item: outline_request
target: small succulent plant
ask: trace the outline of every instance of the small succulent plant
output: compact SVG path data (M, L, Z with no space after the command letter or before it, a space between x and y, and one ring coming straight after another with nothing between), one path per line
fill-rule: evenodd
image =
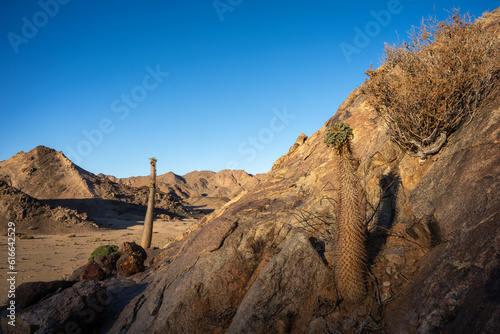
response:
M329 147L333 147L339 149L341 146L349 144L349 140L353 138L354 136L352 128L346 123L341 122L337 123L328 129L325 135L324 142Z

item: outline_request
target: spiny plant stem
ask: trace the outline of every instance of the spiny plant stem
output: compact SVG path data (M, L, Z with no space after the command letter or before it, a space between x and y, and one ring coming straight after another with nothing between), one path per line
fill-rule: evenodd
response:
M340 123L330 128L325 137L325 143L329 146L333 146L339 158L340 186L339 214L336 224L337 236L334 248L335 261L334 265L336 286L341 296L348 302L357 303L363 301L367 294L366 281L366 267L365 263L367 258L365 245L366 237L366 228L362 189L361 189L354 159L351 152L350 143L353 133L348 124Z

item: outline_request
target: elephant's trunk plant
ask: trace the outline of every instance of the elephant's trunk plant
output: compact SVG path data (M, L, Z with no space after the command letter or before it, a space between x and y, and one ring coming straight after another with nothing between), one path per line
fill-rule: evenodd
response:
M334 266L334 275L338 291L344 300L354 303L358 303L365 299L367 293L366 280L366 250L365 246L366 232L365 215L362 190L360 186L356 165L352 155L350 144L353 132L349 125L344 123L339 123L328 129L325 138L325 144L334 148L339 158L340 184L340 191L339 214L336 224L337 235L334 250L335 261Z
M154 207L156 187L156 165L157 159L153 157L154 158L150 158L151 170L151 178L149 184L149 194L147 210L144 225L142 238L141 242L141 246L145 249L150 248L152 239L153 224L154 216Z

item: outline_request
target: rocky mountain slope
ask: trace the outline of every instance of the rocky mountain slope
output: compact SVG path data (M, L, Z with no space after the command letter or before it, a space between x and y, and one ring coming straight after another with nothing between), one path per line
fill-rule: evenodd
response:
M18 190L33 198L40 200L54 208L60 206L86 213L98 222L102 218L108 217L112 214L124 215L137 214L144 215L148 191L113 182L107 178L101 177L88 172L75 165L60 152L43 146L39 146L28 152L20 152L7 160L0 162L0 178L5 184ZM167 193L159 191L157 195L157 214L164 218L196 216L197 213L185 208L181 201L175 193Z

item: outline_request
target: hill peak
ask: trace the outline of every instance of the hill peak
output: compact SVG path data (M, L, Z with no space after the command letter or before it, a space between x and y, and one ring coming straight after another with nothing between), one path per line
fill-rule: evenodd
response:
M89 198L94 197L85 180L90 177L90 173L80 168L74 164L60 151L41 145L27 152L21 152L4 161L0 162L0 178L3 178L10 185L25 192L31 196L40 199L65 198Z

